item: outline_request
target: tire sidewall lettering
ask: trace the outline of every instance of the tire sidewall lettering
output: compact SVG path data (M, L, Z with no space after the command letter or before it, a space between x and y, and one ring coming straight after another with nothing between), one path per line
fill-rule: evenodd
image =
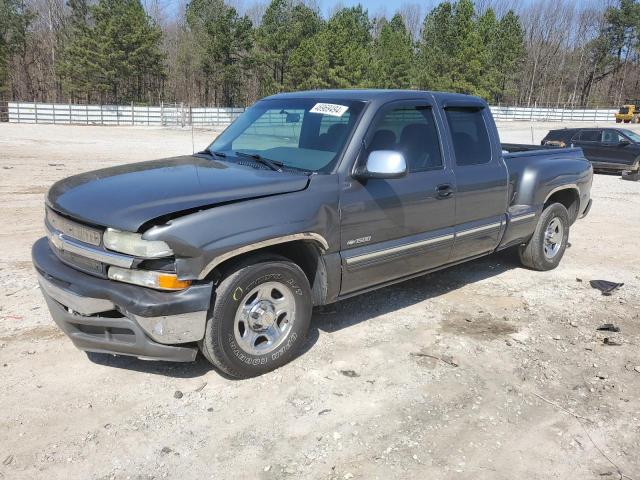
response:
M237 359L246 365L251 366L262 366L270 362L278 360L294 347L299 337L298 332L292 331L287 339L276 351L260 356L256 356L246 353L238 344L235 338L233 329L236 327L231 322L231 332L226 335L229 350ZM238 285L232 292L231 297L233 309L237 309L244 299L247 293L261 284L271 281L277 281L289 287L294 294L299 297L304 296L304 291L293 277L279 272L273 272L261 275L248 283Z

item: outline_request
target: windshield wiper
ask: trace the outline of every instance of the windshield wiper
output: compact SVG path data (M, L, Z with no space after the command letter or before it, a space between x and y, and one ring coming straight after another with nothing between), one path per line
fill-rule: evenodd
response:
M246 157L254 159L257 162L265 165L271 169L271 170L276 171L282 173L283 171L281 167L285 165L281 162L280 162L263 157L256 153L249 153L237 151L234 153L238 156Z

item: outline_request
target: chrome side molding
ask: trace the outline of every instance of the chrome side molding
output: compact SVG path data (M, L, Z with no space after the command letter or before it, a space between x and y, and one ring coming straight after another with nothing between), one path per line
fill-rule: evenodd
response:
M460 231L456 233L456 238L463 237L477 233L490 230L496 229L501 227L503 223L502 221L485 225Z
M513 224L513 223L517 223L522 221L529 220L535 217L537 213L533 212L529 212L531 213L519 214L521 215L516 215L510 218L509 222Z
M454 238L454 234L448 234L415 242L404 244L398 246L380 250L377 250L372 252L346 258L346 265L353 265L377 258L418 248L425 246L439 243L450 240Z

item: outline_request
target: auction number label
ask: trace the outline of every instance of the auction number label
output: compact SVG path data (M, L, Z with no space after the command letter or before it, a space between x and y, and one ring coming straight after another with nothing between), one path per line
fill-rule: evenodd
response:
M337 104L320 103L316 103L309 113L315 113L328 115L337 117L341 117L348 109L349 107Z

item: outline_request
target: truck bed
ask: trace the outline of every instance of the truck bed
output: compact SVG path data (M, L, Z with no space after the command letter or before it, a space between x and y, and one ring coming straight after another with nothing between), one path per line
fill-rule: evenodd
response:
M502 143L501 145L503 152L514 153L525 152L529 152L539 150L543 150L554 149L561 148L554 145L542 145L524 144L506 143Z

